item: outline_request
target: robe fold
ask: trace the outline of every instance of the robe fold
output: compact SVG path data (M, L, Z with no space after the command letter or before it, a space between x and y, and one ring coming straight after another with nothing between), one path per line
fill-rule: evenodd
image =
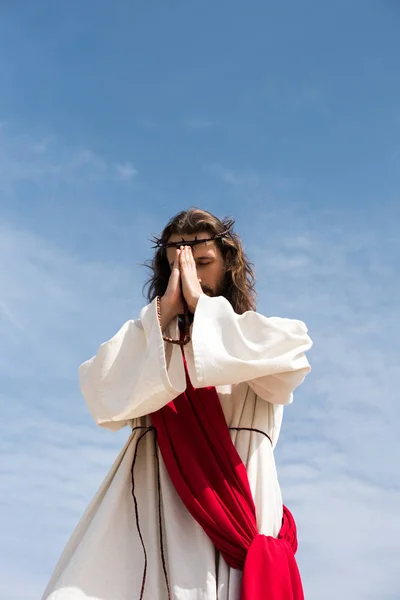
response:
M112 339L102 344L94 357L82 364L79 370L81 390L92 417L99 426L114 430L130 425L132 433L78 524L61 556L43 596L43 600L133 600L166 600L169 594L175 600L239 600L242 572L228 566L199 525L187 511L171 482L160 455L149 414L163 407L187 389L180 346L164 343L157 317L156 305L154 301L141 311L139 319L127 321ZM299 320L263 316L255 311L237 315L225 298L202 295L199 301L191 328L192 341L184 349L190 381L195 388L215 386L233 442L246 468L255 505L258 531L266 535L277 537L282 521L282 502L273 453L280 431L284 405L292 402L294 389L301 383L310 369L305 353L311 346L306 326ZM180 337L176 318L165 333L172 337Z

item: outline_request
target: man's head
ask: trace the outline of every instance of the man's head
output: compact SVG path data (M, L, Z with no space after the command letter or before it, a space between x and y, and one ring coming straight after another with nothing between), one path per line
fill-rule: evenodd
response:
M215 239L211 240L211 234L207 232L202 233L186 233L182 234L174 233L170 236L168 241L171 243L179 243L183 245L187 242L197 241L200 239L209 240L192 246L192 250L197 270L197 275L204 293L211 296L215 296L223 294L223 284L225 273L225 262L220 249L217 244ZM166 248L166 256L170 269L172 269L176 251L176 246Z
M233 221L225 219L221 221L209 212L196 208L191 208L174 216L165 227L160 237L155 239L157 249L154 257L149 266L152 272L152 278L147 282L148 288L148 300L152 301L157 295L162 296L166 290L176 249L180 244L184 245L188 243L192 246L193 254L196 263L198 277L204 293L212 296L223 295L230 301L235 311L240 314L248 310L255 310L254 274L251 263L246 259L240 239L232 230ZM201 240L208 240L200 243L195 243Z

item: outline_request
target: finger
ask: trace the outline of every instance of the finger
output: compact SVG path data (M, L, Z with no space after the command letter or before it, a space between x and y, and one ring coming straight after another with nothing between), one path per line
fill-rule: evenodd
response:
M194 252L193 247L188 247L188 260L190 264L194 265L195 263L194 256Z
M175 256L170 275L170 280L174 282L174 283L179 281L180 277L180 273L179 254L179 250L175 255Z
M181 246L180 249L180 261L182 265L186 264L186 246Z
M173 268L178 268L179 270L180 256L180 249L177 248L175 252L175 256L174 259Z
M192 247L188 246L186 248L186 261L188 266L192 268L195 266L194 256L193 255L193 251Z

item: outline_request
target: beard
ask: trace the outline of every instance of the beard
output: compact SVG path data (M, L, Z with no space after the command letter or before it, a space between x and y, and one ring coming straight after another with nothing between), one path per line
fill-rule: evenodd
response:
M217 295L215 290L209 286L205 285L201 285L203 292L204 293L208 296L213 297Z
M218 288L213 288L210 286L201 284L201 286L203 293L210 297L214 297L224 295L224 285L222 284L217 287ZM194 314L189 311L188 314L190 326L193 322L194 318ZM184 314L182 314L178 316L183 324L183 315Z
M211 286L205 284L201 284L201 286L203 293L210 297L225 296L226 294L226 279L222 279L222 281L218 282L215 287L211 287Z

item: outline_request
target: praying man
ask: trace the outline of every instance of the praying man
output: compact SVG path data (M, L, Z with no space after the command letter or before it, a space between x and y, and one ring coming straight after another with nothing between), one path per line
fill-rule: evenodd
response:
M101 345L96 355L79 366L81 392L96 424L112 431L128 426L132 433L83 515L60 558L42 600L302 600L304 596L295 557L297 540L295 520L283 503L273 455L282 424L283 407L292 402L294 389L303 381L310 368L305 353L312 345L305 324L297 319L264 316L256 311L253 267L247 259L231 219L220 220L208 212L194 207L173 217L155 242L156 251L151 264L152 274L148 288L148 302L136 320L128 320L112 338Z

